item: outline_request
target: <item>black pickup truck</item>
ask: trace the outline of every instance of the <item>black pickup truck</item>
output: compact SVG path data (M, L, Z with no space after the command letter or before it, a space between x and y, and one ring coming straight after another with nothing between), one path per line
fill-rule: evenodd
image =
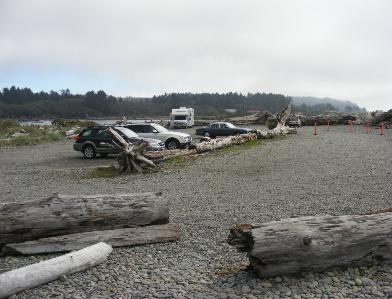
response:
M212 138L218 136L227 136L250 133L251 129L245 128L239 128L228 122L214 122L216 123L211 123L208 127L198 128L196 130L196 135L208 137Z

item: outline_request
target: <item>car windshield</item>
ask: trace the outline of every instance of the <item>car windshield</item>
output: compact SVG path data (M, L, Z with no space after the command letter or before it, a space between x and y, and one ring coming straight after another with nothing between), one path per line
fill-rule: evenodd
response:
M184 115L176 115L175 117L174 115L174 120L186 120L186 116Z
M164 132L168 132L168 130L162 126L158 124L154 123L152 123L151 126L153 126L157 131L161 133Z
M127 128L121 127L116 127L114 128L124 134L127 138L135 138L139 136L134 132L131 130Z

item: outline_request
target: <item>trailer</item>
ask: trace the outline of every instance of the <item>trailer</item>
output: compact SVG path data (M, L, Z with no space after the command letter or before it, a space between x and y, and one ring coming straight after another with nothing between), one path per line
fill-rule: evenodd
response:
M193 127L194 125L194 109L192 108L181 107L178 109L172 109L172 111L170 114L170 127L175 128L184 128Z

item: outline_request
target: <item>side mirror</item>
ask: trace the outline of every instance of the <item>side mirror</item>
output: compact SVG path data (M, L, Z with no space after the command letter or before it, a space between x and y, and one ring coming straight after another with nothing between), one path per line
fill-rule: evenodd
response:
M157 133L159 132L155 129L153 129L152 131L153 133Z

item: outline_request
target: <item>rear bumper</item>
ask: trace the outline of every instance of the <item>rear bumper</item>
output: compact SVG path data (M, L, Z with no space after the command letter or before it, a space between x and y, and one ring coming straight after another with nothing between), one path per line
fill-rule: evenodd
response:
M82 151L82 144L78 143L74 143L73 145L73 149L76 151Z

